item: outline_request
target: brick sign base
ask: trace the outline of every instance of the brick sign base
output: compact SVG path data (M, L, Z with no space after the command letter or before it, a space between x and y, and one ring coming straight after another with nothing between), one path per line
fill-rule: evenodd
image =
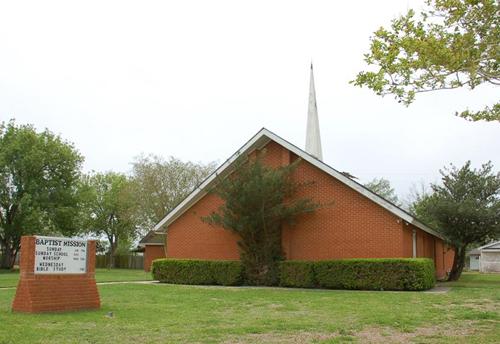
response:
M34 274L35 256L35 236L23 236L21 243L20 272L20 277L12 307L13 312L41 313L42 312L58 312L91 309L100 309L100 301L95 279L95 253L96 241L88 241L87 248L87 268L85 273L79 274Z

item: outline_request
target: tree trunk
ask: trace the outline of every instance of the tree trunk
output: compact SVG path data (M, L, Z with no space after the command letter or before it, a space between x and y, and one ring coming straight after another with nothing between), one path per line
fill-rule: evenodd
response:
M111 246L108 254L108 269L111 269L113 267L114 261L114 254L112 249Z
M117 244L116 239L114 242L110 242L110 256L108 268L111 269L115 267L115 254L117 246Z
M460 277L464 267L465 266L466 246L461 246L463 247L456 247L455 252L454 259L452 268L448 277L448 281L457 281Z
M13 250L9 244L4 242L2 242L0 249L2 253L0 261L0 268L3 269L12 269L14 265L17 250Z

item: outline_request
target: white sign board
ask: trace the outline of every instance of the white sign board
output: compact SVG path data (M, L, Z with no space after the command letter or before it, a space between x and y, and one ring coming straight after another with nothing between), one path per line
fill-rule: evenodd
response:
M35 257L34 274L81 274L86 273L87 247L87 240L65 238L36 236L35 239Z

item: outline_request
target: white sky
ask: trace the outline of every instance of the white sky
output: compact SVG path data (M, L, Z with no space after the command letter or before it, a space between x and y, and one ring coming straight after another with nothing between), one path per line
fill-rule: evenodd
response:
M217 161L222 162L263 126L300 147L304 147L309 83L309 63L313 58L324 161L337 169L350 172L365 182L374 177L385 177L391 181L400 195L405 195L412 183L438 181L438 169L451 162L461 166L468 158L477 166L491 159L498 171L500 164L500 125L496 123L470 123L453 115L455 110L476 109L498 100L498 91L491 87L481 87L473 92L466 90L444 91L417 96L417 101L407 109L390 97L380 98L372 92L347 84L364 67L363 55L368 49L372 32L409 8L421 8L423 1L386 0L382 1L310 1L198 1L155 2L61 1L1 1L0 6L0 120L16 119L17 123L32 123L39 129L47 128L73 142L86 158L85 170L128 172L133 157L143 152L202 162Z

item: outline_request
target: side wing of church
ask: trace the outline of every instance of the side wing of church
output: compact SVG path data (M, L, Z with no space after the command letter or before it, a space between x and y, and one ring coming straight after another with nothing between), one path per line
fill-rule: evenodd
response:
M264 163L274 167L287 165L300 158L298 166L293 173L293 178L300 182L314 182L312 185L305 187L297 197L305 197L326 205L313 213L301 216L295 226L283 228L282 237L282 245L286 259L301 260L320 260L354 258L399 258L426 257L434 260L438 278L444 277L453 262L453 250L446 245L442 236L400 208L372 192L352 179L266 129L262 129L237 152L222 165L182 202L157 224L154 231L166 233L166 256L172 258L227 260L239 260L238 237L229 231L211 226L202 221L203 217L218 209L222 202L216 195L209 193L216 180L216 176L229 173L233 164L238 157L253 154L258 151L265 149Z

